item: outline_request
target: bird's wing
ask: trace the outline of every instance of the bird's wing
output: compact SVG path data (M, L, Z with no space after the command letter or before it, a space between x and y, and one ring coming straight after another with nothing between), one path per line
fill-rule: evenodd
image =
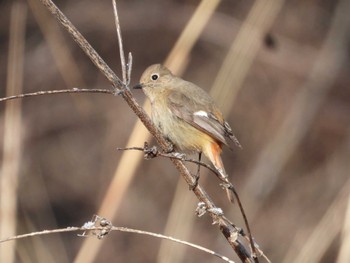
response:
M212 137L223 144L228 145L228 143L225 137L226 136L230 137L226 130L226 122L222 123L220 121L214 114L211 110L207 110L208 106L203 105L207 99L210 100L209 97L205 97L203 102L198 101L196 98L190 98L184 94L177 91L172 91L167 98L168 105L172 112L179 118L183 120L192 126L198 129Z
M235 135L234 135L230 126L225 120L224 122L224 127L226 134L226 136L230 138L231 140L232 141L233 141L235 145L242 149L243 148L242 146Z

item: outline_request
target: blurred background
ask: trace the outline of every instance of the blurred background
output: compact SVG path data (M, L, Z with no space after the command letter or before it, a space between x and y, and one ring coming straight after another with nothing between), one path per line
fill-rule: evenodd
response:
M242 199L255 240L272 262L350 262L350 203L350 161L350 63L349 59L350 5L348 0L277 0L255 1L248 0L202 1L121 0L117 2L125 52L133 52L132 86L137 83L144 69L151 64L163 62L175 73L207 90L220 106L244 149L224 150L223 159L230 177ZM117 151L117 147L142 146L144 141L154 142L121 97L103 94L63 94L27 98L0 104L1 185L0 200L0 238L41 230L83 225L94 213L106 217L116 226L123 226L170 235L204 246L239 262L223 236L207 215L197 218L194 212L198 202L169 160L159 158L148 161L143 160L142 153ZM78 88L111 89L110 84L38 0L0 1L0 97L29 92ZM155 238L127 233L113 232L101 241L90 238L77 237L76 233L57 234L2 243L0 247L1 262L223 262L217 258L194 249ZM115 72L121 77L119 53L111 0L54 1ZM216 177L202 169L200 181L214 201L237 226L244 227L239 210L228 203ZM141 91L132 91L141 105L146 98Z

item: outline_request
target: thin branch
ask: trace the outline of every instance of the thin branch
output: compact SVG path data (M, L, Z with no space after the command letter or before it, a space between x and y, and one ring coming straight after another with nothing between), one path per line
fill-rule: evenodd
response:
M159 132L141 106L136 101L131 93L128 89L124 89L125 86L115 74L102 59L81 34L76 29L72 24L51 0L41 0L41 1L71 35L72 37L89 57L93 62L112 84L114 88L118 91L134 112L140 119L145 126L155 138L158 143L166 153L173 148L171 144L165 140L161 133ZM247 250L239 240L237 239L236 230L229 221L224 218L223 214L219 214L212 212L218 209L214 203L202 187L199 184L192 190L201 203L202 201L208 209L208 213L211 217L214 223L218 225L220 230L243 263L248 263L255 261ZM192 184L194 177L181 160L171 158L171 160L188 185Z
M132 60L133 58L131 52L129 52L128 56L127 71L127 75L126 86L128 87L130 84L131 78L132 64Z
M209 165L203 162L192 159L187 158L184 154L174 152L170 153L165 153L158 150L156 146L150 147L145 143L144 147L135 147L121 148L117 148L117 150L134 150L143 151L145 154L145 158L148 159L154 158L160 156L160 157L171 158L179 160L186 162L190 162L204 167L212 172L221 180L221 175L218 171L214 169ZM255 258L258 254L263 255L269 263L268 258L264 254L258 247L253 238L251 232L248 220L244 209L238 193L232 183L227 180L225 183L229 189L232 191L236 199L244 221L245 225L247 229L248 237L242 232L240 232L241 235L247 238L253 252ZM260 253L257 253L257 249L258 251Z
M185 157L185 155L178 153L166 153L159 151L155 148L151 147L152 148L138 147L128 147L126 148L117 148L117 150L132 150L143 151L145 154L145 158L148 159L160 156L161 157L169 158L173 158L179 160L196 164L204 167L212 172L217 176L219 177L220 176L219 172L214 169L209 165L203 162L188 158Z
M247 228L248 238L248 239L250 243L251 249L253 253L253 256L256 262L259 262L257 256L258 258L258 254L257 252L258 246L254 240L251 232L247 217L244 209L239 196L232 183L229 183L229 188L234 194L238 204L240 210L246 227ZM259 254L265 255L264 254L263 252L259 250Z
M134 112L142 122L145 126L156 139L159 144L166 149L171 149L172 147L163 137L157 130L148 116L140 105L136 101L129 90L123 90L124 86L122 82L87 41L68 19L51 0L40 0L48 9L57 20L67 31L73 39L80 47L95 65L105 76L111 83L116 90L116 95L118 90L122 96Z
M39 231L21 235L18 235L0 240L0 243L32 237L61 233L83 231L84 233L78 236L89 237L94 235L101 239L112 231L116 231L146 235L154 237L168 240L191 247L212 255L217 257L227 262L232 263L236 263L227 257L220 254L212 250L206 248L199 245L175 238L170 236L166 236L161 234L124 227L118 227L110 225L106 226L95 226L94 222L87 222L92 224L90 226L74 227L69 227L58 229L47 230ZM84 234L86 232L90 232L92 235L88 234Z
M112 0L115 19L116 28L117 32L119 49L120 53L120 57L121 63L123 80L124 84L126 84L128 83L127 78L128 80L127 73L127 68L125 60L125 56L123 46L122 36L120 26L119 18L117 10L116 0Z
M16 99L20 99L21 98L37 96L48 95L56 94L71 93L97 93L114 94L114 91L105 89L86 89L72 88L74 89L61 90L41 91L30 93L21 94L7 97L0 98L0 102Z
M0 240L0 243L4 243L10 241L22 239L30 237L46 235L57 233L71 232L80 231L85 231L86 229L82 227L66 227L68 228L55 229L49 230L45 230L34 232L29 233L6 238ZM91 230L102 230L102 227L93 227L95 228L91 228Z
M128 63L126 66L122 44L121 33L119 21L116 8L115 1L113 1L119 43L124 83L123 84L120 80L84 38L75 28L70 22L51 1L42 0L42 1L56 17L61 24L70 32L73 38L105 76L111 81L115 89L120 92L129 105L145 125L156 138L160 145L165 149L171 148L168 142L163 139L161 134L157 131L141 107L135 101L130 92L124 92L123 88L129 85L132 65L132 56L129 52ZM1 97L0 102L15 99L33 96L67 93L101 93L116 94L113 91L104 89L79 89L75 88L71 90L42 91L31 93L23 94L2 98ZM222 220L218 220L218 215L214 213L212 215L214 221L224 223L220 227L223 233L240 258L245 262L250 262L249 255L237 240L232 241L230 237L233 233L232 229L227 232L226 229L229 225ZM187 183L191 185L190 181L193 181L193 177L188 170L181 161L192 162L203 166L210 170L215 174L218 175L217 171L205 164L191 159L185 159L169 154L160 154L161 156L171 158L175 165L182 174L187 182ZM198 198L206 203L209 212L215 210L215 206L203 189L198 185L194 191ZM249 226L247 226L254 254L255 252ZM230 184L228 188L232 190L234 189L232 184ZM247 225L246 214L242 214ZM233 191L238 199L237 191ZM239 200L241 210L242 206ZM230 236L226 234L230 232Z
M235 262L226 257L213 251L198 245L185 241L177 239L172 237L150 232L137 230L131 229L124 229L118 228L120 229L116 229L116 230L141 234L148 235L164 239L176 242L177 243L183 244L197 249L220 258L221 259L227 262L233 263Z

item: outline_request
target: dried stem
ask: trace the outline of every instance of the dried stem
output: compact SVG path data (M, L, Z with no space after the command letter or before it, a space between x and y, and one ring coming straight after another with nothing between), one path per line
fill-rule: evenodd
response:
M186 156L180 153L174 153L176 152L169 153L165 153L160 151L154 146L149 148L146 142L144 147L135 147L121 148L117 148L117 150L133 150L144 151L146 159L154 158L159 156L162 157L175 159L180 160L184 162L189 162L197 164L204 167L212 172L221 180L221 174L206 163L192 159L186 158ZM228 187L233 193L235 197L242 215L245 225L247 229L248 237L242 231L240 234L245 237L246 237L250 244L255 257L258 253L257 252L258 249L256 244L253 239L247 217L238 193L231 182L227 181ZM265 254L259 250L260 256ZM266 257L267 261L270 261L267 259Z
M131 52L129 52L128 57L128 62L126 66L127 66L127 77L126 82L127 88L130 84L131 79L132 63L132 57L133 59Z
M52 1L48 0L40 0L71 35L73 39L74 39L87 55L112 84L118 93L119 92L130 107L140 119L145 126L155 138L164 151L167 151L172 148L171 144L165 140L160 132L156 128L148 116L140 105L136 101L129 90L124 88L126 83L122 83L120 80L91 46ZM193 191L199 200L204 203L208 210L208 214L212 217L213 222L219 225L220 230L243 263L248 262L256 261L237 238L236 230L228 220L223 215L211 212L218 208L216 206L208 195L200 185L199 185L193 189ZM172 158L170 159L188 184L191 185L195 178L191 174L182 161L177 159ZM121 66L126 69L125 61L121 61L123 65ZM123 53L122 46L120 46L121 53Z
M74 89L61 90L41 91L30 93L21 94L7 97L0 98L0 102L16 99L20 99L21 98L37 96L48 95L58 94L71 93L97 93L114 94L114 91L105 89L86 89L72 88Z
M117 148L117 150L134 150L141 151L145 152L145 158L148 159L155 157L159 157L157 156L168 158L172 158L186 162L188 162L196 164L202 166L206 168L212 172L217 176L219 177L220 175L218 171L217 171L207 164L203 162L188 158L181 154L177 155L177 153L165 153L157 150L152 147L151 148L141 147L129 147L127 148Z
M18 235L0 240L0 243L4 243L10 241L33 237L58 233L75 232L79 231L83 231L83 234L79 234L79 236L87 237L96 236L100 239L107 235L112 231L116 231L146 235L171 241L191 247L217 257L221 259L226 262L234 263L234 261L216 252L196 244L181 240L170 236L166 236L161 234L124 227L118 227L111 225L109 221L105 221L108 225L97 225L92 221L88 221L84 226L80 227L69 227L58 229L47 230L39 231L21 235Z
M120 57L122 70L123 81L126 85L127 83L127 68L126 64L124 51L123 46L122 36L121 31L119 19L117 9L116 0L112 0L115 19L116 28L117 32L119 49L120 53Z

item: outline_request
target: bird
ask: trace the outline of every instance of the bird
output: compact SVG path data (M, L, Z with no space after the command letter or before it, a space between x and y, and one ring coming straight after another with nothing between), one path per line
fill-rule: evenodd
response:
M175 75L167 68L160 64L155 64L148 67L143 73L138 84L133 87L135 89L142 89L151 104L151 117L153 122L163 136L171 142L174 146L175 150L192 153L198 153L200 158L202 153L208 158L220 175L222 180L227 183L228 177L223 164L221 156L223 145L228 146L231 150L234 144L242 149L241 144L233 133L231 128L227 121L225 121L222 113L208 93L198 86ZM233 202L233 196L228 198Z

